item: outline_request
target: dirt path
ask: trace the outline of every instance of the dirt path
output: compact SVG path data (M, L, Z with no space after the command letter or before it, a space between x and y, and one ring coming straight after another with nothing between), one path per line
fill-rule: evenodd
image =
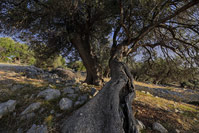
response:
M28 68L28 66L15 64L14 64L0 63L0 70L5 71L13 71L18 72L23 71Z

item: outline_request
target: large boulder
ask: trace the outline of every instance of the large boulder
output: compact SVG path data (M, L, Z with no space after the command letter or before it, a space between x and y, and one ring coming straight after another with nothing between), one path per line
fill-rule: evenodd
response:
M14 111L15 109L16 104L16 100L8 100L7 102L1 103L0 104L0 118L1 120L2 116L6 114L7 113Z
M76 76L72 70L62 68L58 67L58 68L52 70L51 73L56 73L58 76L67 80L75 80Z
M39 93L37 97L41 97L46 99L45 100L49 101L50 100L57 98L61 95L60 91L56 89L47 89Z

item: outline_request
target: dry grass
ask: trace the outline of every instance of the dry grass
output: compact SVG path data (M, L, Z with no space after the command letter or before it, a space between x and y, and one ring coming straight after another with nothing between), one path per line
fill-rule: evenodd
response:
M171 87L166 86L168 87L166 87L158 85L152 84L148 84L143 82L135 81L134 80L134 84L140 86L151 88L160 88L172 90L177 88Z
M137 91L135 103L134 101L133 105L137 111L136 115L136 119L137 118L144 122L143 123L149 127L152 127L152 123L156 122L157 121L164 125L169 131L170 132L174 132L175 129L177 129L181 131L181 132L192 133L198 133L195 131L199 131L198 123L199 121L199 107L183 103L176 102L169 100L168 100L150 95ZM145 130L150 133L151 132L152 133L153 131L149 129Z

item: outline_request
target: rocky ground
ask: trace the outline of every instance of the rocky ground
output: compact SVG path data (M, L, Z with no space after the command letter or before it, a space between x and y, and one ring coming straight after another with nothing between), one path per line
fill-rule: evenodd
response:
M37 133L59 133L62 126L63 121L67 120L67 117L71 115L74 111L86 103L100 91L101 87L91 86L80 82L81 77L69 70L65 70L60 68L50 72L42 70L33 66L23 66L4 64L0 64L0 133ZM191 104L184 103L180 100L171 98L173 94L167 93L168 97L159 95L163 93L155 93L157 88L152 89L155 92L153 93L150 86L136 82L138 90L137 92L137 96L133 104L133 107L135 111L135 115L137 119L138 127L142 133L156 133L160 132L179 133L179 132L186 133L199 133L199 107ZM158 87L164 90L170 90L163 87Z

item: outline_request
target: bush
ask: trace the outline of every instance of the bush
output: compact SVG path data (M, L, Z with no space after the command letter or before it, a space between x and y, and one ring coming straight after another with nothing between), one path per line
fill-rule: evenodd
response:
M26 64L33 65L35 62L34 55L33 57L34 53L31 50L30 51L28 45L24 44L23 44L16 42L10 38L0 38L0 61L5 62L21 63Z

